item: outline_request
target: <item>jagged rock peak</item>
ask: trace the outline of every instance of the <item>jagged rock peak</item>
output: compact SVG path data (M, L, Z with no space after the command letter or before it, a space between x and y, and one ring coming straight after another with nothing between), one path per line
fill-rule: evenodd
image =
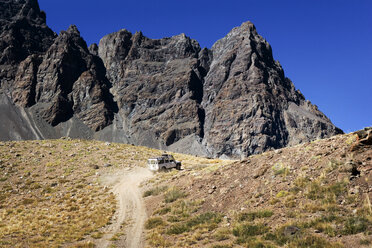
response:
M2 10L0 14L0 19L7 20L13 20L25 18L35 23L42 24L46 24L46 15L44 11L40 11L39 5L37 0L0 0L0 5Z
M29 56L43 54L53 42L56 35L51 29L47 27L46 22L45 13L40 11L38 3L36 0L29 1L21 0L17 1L13 0L0 0L0 69L0 84L6 92L11 92L13 88L13 80L15 79L19 64ZM32 62L35 66L37 63Z
M226 36L215 43L211 48L213 59L208 73L204 80L204 91L202 105L206 112L203 144L207 146L209 152L215 156L220 156L224 154L238 156L245 156L256 153L260 153L266 150L301 143L339 133L340 130L335 128L333 124L314 106L310 102L306 101L301 93L297 91L291 81L285 77L284 72L279 63L273 59L271 46L263 37L258 34L253 24L249 22L245 22L240 26L232 29Z
M66 32L77 35L78 36L80 36L80 32L76 26L77 25L70 25Z

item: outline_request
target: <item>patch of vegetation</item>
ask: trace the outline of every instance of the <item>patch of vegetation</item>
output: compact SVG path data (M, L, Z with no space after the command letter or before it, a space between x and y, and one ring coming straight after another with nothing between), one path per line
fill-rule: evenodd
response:
M231 248L234 246L230 244L218 244L216 245L212 245L211 248Z
M151 232L148 236L148 242L151 247L167 247L171 245L171 243L164 238L164 235L159 233L155 231L156 232Z
M272 167L273 173L274 171L274 175L281 175L285 177L290 174L290 168L282 163L280 162L278 163L277 163Z
M197 226L202 225L210 231L216 228L218 223L220 223L222 219L220 215L216 213L212 212L207 212L198 215L184 222L180 223L174 224L167 230L167 234L180 234L186 232L188 232L193 228Z
M178 224L173 224L167 231L167 232L165 233L173 235L172 234L176 235L186 232L190 231L190 228L184 223L176 223Z
M244 213L240 213L238 216L238 220L239 222L248 221L253 221L258 218L267 218L272 216L273 215L273 211L271 210L263 209L265 210L261 210Z
M166 207L162 208L155 210L153 214L156 215L156 214L163 215L164 215L170 212L171 210L171 208L169 207Z
M290 194L289 193L288 191L281 190L283 191L279 191L276 196L277 198L281 198L286 196Z
M359 216L357 217L350 217L346 219L344 227L342 231L342 232L344 235L348 235L355 234L367 231L368 229L369 231L372 226L371 223L368 219L364 217Z
M219 229L215 232L213 236L215 240L219 241L228 240L230 238L230 234L232 233L230 229L228 228L221 228Z
M160 186L162 187L156 186L158 187L155 187L151 189L147 190L143 193L143 197L154 196L159 195L161 193L165 192L168 188L168 186Z
M308 247L315 248L339 248L343 247L341 244L337 243L332 243L327 240L324 238L317 236L309 235L302 238L297 238L289 243L288 246L290 248L310 248Z
M365 246L372 245L372 240L365 238L364 238L360 240L359 243L361 245Z
M116 241L121 239L119 238L125 234L122 232L117 232L119 233L115 233L110 239L112 241Z
M342 182L337 182L333 184L327 185L323 185L318 181L312 181L308 186L306 196L309 199L313 200L317 200L322 199L326 203L331 203L335 202L336 198L347 191L346 187L346 183Z
M146 221L145 226L146 229L152 229L154 228L165 224L162 218L158 217L154 217L150 218Z
M172 188L166 192L164 196L164 201L167 203L171 203L176 201L177 200L186 196L186 194L182 191L176 188Z
M251 224L245 223L243 224L239 224L234 227L232 231L233 235L237 237L237 241L239 244L252 242L252 237L259 235L262 235L266 233L270 230L269 227L266 226L262 224Z

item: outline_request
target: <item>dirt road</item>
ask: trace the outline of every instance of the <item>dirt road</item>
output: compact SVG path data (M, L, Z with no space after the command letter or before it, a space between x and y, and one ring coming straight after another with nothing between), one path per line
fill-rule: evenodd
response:
M116 196L119 204L117 213L112 221L112 223L105 231L106 234L99 240L95 242L97 247L107 247L112 241L109 240L118 232L124 232L124 236L119 236L115 243L117 247L134 248L144 247L143 227L147 217L145 207L143 201L142 194L140 190L140 184L144 181L152 176L152 174L148 169L140 167L133 167L135 168L118 171L113 175L107 175L102 178L104 184L113 187L113 192Z

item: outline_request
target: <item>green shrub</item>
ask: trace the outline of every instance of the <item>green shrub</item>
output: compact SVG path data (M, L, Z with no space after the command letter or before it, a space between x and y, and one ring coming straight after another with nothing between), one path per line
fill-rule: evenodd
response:
M25 205L31 204L35 202L35 200L34 199L26 198L24 200L23 198L22 204Z
M145 226L146 229L152 229L158 226L163 225L164 225L164 222L162 218L160 217L152 217L154 218L150 218L146 221Z
M281 191L277 193L276 197L280 198L283 197L284 197L290 194L289 193L288 191Z
M185 222L181 223L177 223L171 226L167 231L168 234L179 234L190 231L193 227L204 224L208 225L208 229L211 230L216 228L218 223L221 222L221 217L219 214L211 212L207 212L196 216ZM169 221L171 221L170 218Z
M167 190L169 188L166 186L157 187L159 186L156 187L149 190L147 190L143 193L143 197L147 197L152 195L154 196L158 195L163 192Z
M191 229L188 226L182 223L179 223L172 225L167 231L166 233L169 234L176 234L176 235L186 232L187 232Z
M170 189L170 190L166 192L165 197L165 201L166 203L170 203L176 201L178 199L185 197L186 195L185 193L176 188L174 188Z
M247 221L253 221L258 218L264 218L271 217L273 214L274 213L270 210L259 210L259 211L243 213L240 213L238 217L238 221L240 222Z
M303 238L298 238L288 244L288 247L291 248L337 248L344 247L340 244L336 243L332 243L321 237L310 235Z
M232 248L233 246L229 244L219 244L215 245L212 245L211 248Z
M346 184L343 182L338 182L328 186L321 186L319 182L318 181L314 181L309 184L308 191L306 195L307 198L312 200L325 199L325 202L329 203L333 203L335 200L335 198L348 191L346 189Z
M346 220L345 225L342 231L343 234L348 235L355 234L363 232L367 230L371 224L366 218L362 217L351 217Z
M154 214L155 214L163 215L168 213L172 210L171 209L170 207L165 207L160 209L159 209L155 211L154 210Z
M230 229L226 228L221 228L223 229L218 229L214 235L214 239L218 241L221 241L229 239L230 233L231 233Z
M254 236L261 235L269 231L269 228L265 226L262 224L253 225L249 224L239 224L233 228L233 235L237 237L246 238Z
M207 213L203 213L195 217L194 217L188 221L187 220L187 224L190 228L191 227L201 224L206 224L204 223L211 224L219 224L217 223L221 222L221 217L219 214L212 212L205 212Z
M288 175L290 173L290 169L287 165L286 167L283 163L279 163L275 164L272 168L272 169L274 173L274 175L283 175L284 177Z

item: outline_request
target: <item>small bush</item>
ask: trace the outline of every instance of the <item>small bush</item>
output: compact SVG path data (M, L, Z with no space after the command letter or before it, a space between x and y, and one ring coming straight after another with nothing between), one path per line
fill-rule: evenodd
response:
M162 218L158 217L152 217L154 218L150 218L146 221L145 226L146 229L152 229L158 226L163 225L164 225L164 222Z
M167 190L169 188L166 186L162 186L160 187L156 187L149 190L147 190L143 193L143 197L147 197L152 195L154 196L158 195L163 192Z
M342 231L343 234L348 235L360 233L366 231L371 224L366 218L362 217L351 217L346 220L344 228Z
M218 241L221 241L229 239L230 233L231 235L231 231L227 228L221 228L223 229L218 229L214 235L214 239Z
M285 177L290 173L290 169L287 165L286 167L283 163L279 163L275 164L272 168L272 169L274 173L274 175L283 175Z
M24 200L23 198L22 204L25 205L31 204L35 202L35 200L34 199L26 198Z
M180 217L173 215L170 216L166 219L170 222L174 222L172 223L176 222L180 222L182 219Z
M159 209L155 211L154 210L154 214L155 214L163 215L168 213L172 210L171 209L170 207L165 207L160 209Z
M253 221L258 218L267 218L272 216L273 214L274 213L270 210L259 210L259 211L244 213L240 213L238 217L238 221L240 222L247 221Z
M186 196L185 193L176 188L174 188L170 189L170 190L166 192L165 197L165 201L166 203L170 203L176 201L178 199L182 198Z
M170 246L170 242L169 242L160 234L156 232L152 232L154 233L149 234L148 239L149 245L152 247L166 247Z
M335 202L335 198L346 192L346 184L343 182L338 182L328 186L321 186L319 182L318 181L314 181L309 184L308 191L306 195L307 198L312 200L325 199L326 204L327 203L333 203Z
M363 246L371 245L372 243L372 241L368 239L361 239L359 243L361 244L359 245L365 245Z
M221 217L219 214L211 212L207 212L196 216L185 222L172 225L167 231L168 234L179 234L190 231L193 227L204 224L209 226L207 227L209 231L210 231L216 228L218 223L221 222Z
M206 224L219 224L217 223L221 222L221 216L218 214L211 212L206 212L195 217L188 221L187 220L187 225L190 227L196 226L196 225L208 223Z
M310 235L303 238L298 238L293 241L289 243L288 247L291 248L310 248L308 247L315 248L325 248L323 247L332 248L337 248L344 247L340 244L334 243L332 243L321 237L315 236Z
M186 232L187 232L191 229L186 225L184 224L180 224L178 223L173 225L167 230L167 232L165 233L170 234L176 234L176 235Z
M289 193L288 191L281 191L277 193L276 197L280 198L283 197L287 196Z
M219 244L215 245L212 245L211 248L232 248L233 246L229 244Z
M156 232L152 232L148 237L149 246L150 244L152 248L153 247L167 247L171 244L165 239L164 239L163 235L160 234Z
M245 238L263 234L269 231L269 228L261 224L256 225L246 224L239 224L233 228L233 235L237 237L240 237Z

